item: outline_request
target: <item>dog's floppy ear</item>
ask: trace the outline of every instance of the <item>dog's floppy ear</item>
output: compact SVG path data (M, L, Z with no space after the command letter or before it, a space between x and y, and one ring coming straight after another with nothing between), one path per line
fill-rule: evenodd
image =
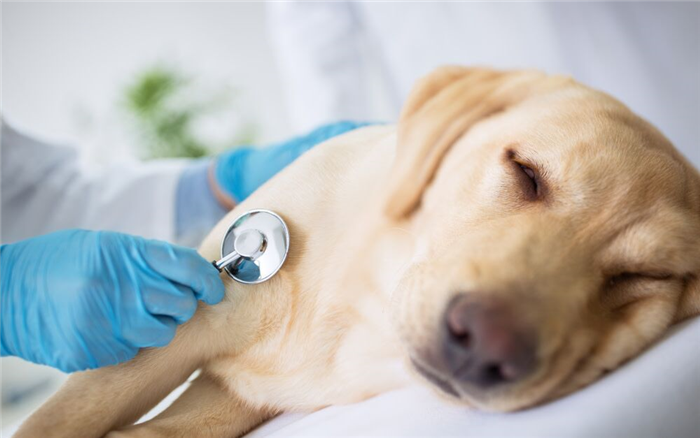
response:
M531 95L555 88L566 82L571 82L570 78L550 76L534 71L523 71L503 72L489 69L448 66L440 68L418 81L411 93L402 111L399 124L396 157L389 185L385 212L392 218L400 218L415 209L425 188L432 178L441 160L451 145L472 126L487 117L525 100Z

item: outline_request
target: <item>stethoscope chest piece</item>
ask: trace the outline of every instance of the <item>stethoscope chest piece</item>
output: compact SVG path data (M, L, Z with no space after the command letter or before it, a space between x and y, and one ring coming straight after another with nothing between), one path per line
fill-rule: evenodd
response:
M212 263L220 270L225 270L228 275L237 282L248 284L256 284L266 281L277 273L285 261L289 247L289 234L287 225L280 216L271 211L258 209L249 211L237 218L227 231L222 241L221 254L221 260Z

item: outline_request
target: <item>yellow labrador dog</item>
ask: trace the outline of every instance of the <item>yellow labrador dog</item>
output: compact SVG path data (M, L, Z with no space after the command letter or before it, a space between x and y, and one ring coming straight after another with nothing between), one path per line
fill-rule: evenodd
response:
M145 350L129 363L73 375L62 389L24 424L17 437L192 436L228 437L242 434L276 413L356 402L405 384L407 376L397 362L422 377L447 399L480 409L503 411L518 410L562 396L588 384L642 351L677 321L700 313L700 176L661 133L613 98L563 77L533 72L445 67L420 80L402 111L399 126L372 126L335 138L309 152L241 204L211 232L200 248L205 259L216 260L221 239L232 218L251 208L271 208L287 220L292 238L288 262L270 282L254 286L235 284L226 276L227 294L221 305L201 307L193 319L179 329L175 340L166 348ZM149 422L132 424L200 367L202 373L173 405Z

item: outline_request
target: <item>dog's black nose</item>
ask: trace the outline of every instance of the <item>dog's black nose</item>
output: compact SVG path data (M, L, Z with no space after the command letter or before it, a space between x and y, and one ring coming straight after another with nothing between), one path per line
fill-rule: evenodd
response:
M525 327L513 312L512 308L503 303L493 299L471 297L465 294L452 299L445 312L444 356L449 371L456 380L474 385L484 389L505 383L512 383L521 379L534 369L536 358L536 345L534 333Z

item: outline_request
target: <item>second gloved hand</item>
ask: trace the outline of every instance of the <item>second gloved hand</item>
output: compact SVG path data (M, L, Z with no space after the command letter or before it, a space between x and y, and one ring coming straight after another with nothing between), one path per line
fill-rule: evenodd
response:
M305 135L264 148L244 147L220 155L215 162L215 178L217 185L238 204L245 199L260 186L310 148L326 140L344 133L370 124L371 123L343 121L322 126Z
M140 348L164 346L173 339L177 325L191 318L196 310L198 299L210 304L218 303L224 296L224 287L217 270L194 250L162 242L118 233L77 230L67 230L3 246L0 253L2 321L1 326L2 355L15 355L36 363L45 364L69 372L115 364L133 358Z

